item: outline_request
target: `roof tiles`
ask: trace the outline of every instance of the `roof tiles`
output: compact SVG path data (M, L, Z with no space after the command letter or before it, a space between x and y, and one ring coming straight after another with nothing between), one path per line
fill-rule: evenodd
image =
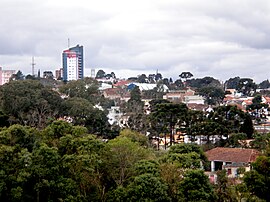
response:
M209 161L213 161L232 162L243 162L247 163L254 162L258 156L259 156L260 152L254 149L250 149L234 148L230 148L219 147L215 148L206 152L206 156L207 156Z

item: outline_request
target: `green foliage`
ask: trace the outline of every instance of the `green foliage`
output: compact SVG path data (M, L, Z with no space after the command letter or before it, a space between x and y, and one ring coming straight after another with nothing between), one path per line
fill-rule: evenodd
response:
M9 119L8 115L6 115L0 108L0 127L10 126L9 125L8 119Z
M150 122L153 129L153 130L158 129L159 134L160 133L165 133L169 132L170 134L170 145L172 145L173 141L173 132L176 126L176 125L180 125L183 124L185 117L187 116L188 110L187 106L183 103L178 104L170 103L163 103L162 101L162 103L154 105L152 109L151 113L149 117Z
M204 153L201 148L197 145L193 144L183 144L185 143L171 146L168 152L168 154L163 157L162 161L167 162L175 163L179 168L183 168L185 169L190 168L194 169L195 168L199 169L201 168L203 163L206 162L206 157Z
M14 125L13 125L8 128L5 129L0 132L0 144L8 145L17 147L18 148L27 148L30 152L33 149L35 142L39 135L39 132L33 128L31 128L26 126L16 125L18 124Z
M140 90L138 86L136 86L131 90L130 94L131 96L126 105L124 109L125 114L129 117L128 120L128 128L132 129L133 130L139 131L141 132L146 130L146 126L145 121L146 123L146 117L143 110L144 104L144 103L141 99L141 94Z
M212 77L206 77L202 78L192 79L186 81L187 85L191 87L194 87L200 89L198 88L209 87L222 87L221 83L216 79L215 79Z
M136 142L134 142L130 139L126 137L122 137L120 136L110 141L106 144L105 153L104 153L106 160L105 164L108 175L118 186L123 185L127 182L127 181L134 173L134 165L141 160L146 159L151 159L154 157L150 150L146 149L142 147Z
M106 74L104 70L100 69L102 70L98 70L98 72L96 74L96 78L104 78Z
M228 133L226 134L233 133L237 133L241 132L247 134L247 138L251 138L254 131L252 120L249 114L245 113L241 110L236 107L237 106L233 106L227 105L229 106L221 106L214 108L214 112L211 112L208 117L210 119L217 123L218 123L224 128L228 129Z
M242 95L250 96L256 91L257 87L257 86L253 81L252 79L248 78L241 78L239 81L239 82L236 89L237 90L242 93L244 94Z
M86 78L78 80L71 81L64 85L59 88L59 91L64 94L71 98L76 97L85 99L89 101L94 105L94 104L98 103L101 98L101 97L98 92L98 82L92 78L86 77Z
M62 100L58 93L55 92L51 89L43 86L39 81L27 80L21 80L17 81L12 81L0 87L0 100L2 109L9 117L10 122L15 123L19 123L23 125L27 125L36 127L40 128L44 128L50 119L53 119L58 116L60 111L61 107Z
M160 174L159 163L157 161L153 160L142 160L138 162L135 165L135 169L136 175L148 174L152 174L152 175L157 177L161 175Z
M254 169L250 171L245 173L244 178L244 182L249 192L258 197L267 201L269 201L270 199L270 192L269 194L270 186L270 157L268 153L267 155L263 156L259 156L256 160L252 165Z
M210 183L208 178L204 173L202 170L189 170L184 174L184 178L181 182L179 186L179 189L182 194L184 198L184 201L215 201L216 196L215 196L213 188Z
M175 154L170 154L169 153L167 162L173 162L181 168L187 169L188 168L196 168L198 169L202 167L201 165L201 161L198 154L195 152L190 152L192 153L184 154L179 154L173 153Z
M183 179L183 176L185 172L185 170L181 168L176 164L178 163L169 162L164 163L160 164L160 168L161 172L160 175L162 179L168 186L168 191L169 195L172 199L172 201L184 201L184 198L182 194L179 189L180 184Z
M139 144L139 145L147 147L148 145L149 147L149 141L148 137L138 132L130 130L131 129L125 129L119 132L121 133L119 135L123 137L126 137L130 139L134 142L140 143Z
M131 90L130 95L130 100L128 102L134 101L137 102L141 102L141 94L140 90L138 86L136 86Z
M268 79L263 81L257 86L261 89L268 89L270 87L270 83Z
M262 103L262 96L260 95L255 96L252 100L252 104L247 106L247 110L251 110L250 111L254 110L258 110L264 107L264 108L268 108L268 104L266 104Z
M270 140L270 133L264 134L257 133L255 134L254 135L254 139L250 144L252 148L257 149L262 152L266 151L267 147L269 146Z
M232 188L229 183L228 176L227 178L226 170L221 170L217 172L217 177L216 192L218 199L217 201L221 202L230 201L237 201L233 192Z
M150 174L143 174L136 177L135 178L133 182L129 184L127 188L127 192L126 201L135 201L133 202L142 201L163 201L161 202L171 201L170 197L168 195L167 191L168 189L166 185L161 180L161 179Z
M193 77L193 74L189 72L182 72L179 76L180 78L187 79Z
M19 70L17 73L12 75L10 79L11 80L24 80L24 76L25 77L21 71Z
M188 154L194 152L198 154L199 155L199 159L203 160L201 161L206 161L207 158L202 149L199 145L195 144L185 144L183 143L181 144L174 145L170 148L169 153L170 154L175 154L173 153L182 154Z
M225 96L225 93L223 89L219 87L203 87L198 90L198 94L206 98L206 103L209 105L213 105L220 104L223 100Z
M235 77L233 78L228 79L230 80L225 81L225 85L226 89L237 89L240 79L240 77Z
M2 129L0 133L0 201L53 201L57 200L70 201L87 201L92 200L99 201L102 197L102 193L101 176L98 171L102 163L100 154L104 147L104 143L97 139L92 135L87 134L87 129L79 126L74 127L65 122L59 121L53 123L41 132L29 127L17 125Z
M240 144L241 139L242 140L246 140L247 139L247 135L244 133L233 133L232 135L231 133L226 141L224 141L224 144L219 145L225 147L230 147L235 148L248 146L246 145Z

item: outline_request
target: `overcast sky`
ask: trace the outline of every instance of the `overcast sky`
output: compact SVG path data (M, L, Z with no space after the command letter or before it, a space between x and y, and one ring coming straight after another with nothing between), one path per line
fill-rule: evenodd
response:
M118 77L124 78L144 73L154 73L158 70L164 77L171 77L175 80L182 71L191 71L196 79L206 76L212 76L223 81L236 76L253 78L257 83L269 78L270 56L270 0L228 0L224 1L208 0L95 0L1 0L0 13L0 65L5 69L20 69L25 74L31 73L31 57L35 56L36 70L53 70L62 67L61 52L68 47L68 37L72 46L79 44L84 46L85 62L85 76L90 76L90 69L103 69L107 73L114 71Z

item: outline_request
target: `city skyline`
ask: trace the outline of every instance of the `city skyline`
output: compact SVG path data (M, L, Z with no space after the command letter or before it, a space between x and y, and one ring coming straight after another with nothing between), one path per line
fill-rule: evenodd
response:
M223 81L236 76L253 78L257 82L269 79L268 68L270 64L270 30L268 25L270 18L270 2L266 0L255 1L247 0L231 0L223 2L193 0L189 1L178 0L160 1L149 0L127 1L120 0L110 1L102 0L98 2L81 0L75 1L52 1L28 0L24 1L2 0L0 11L1 23L0 37L0 65L5 69L15 69L27 74L31 74L31 58L35 57L35 69L43 71L49 70L54 71L62 66L61 51L68 48L68 38L70 38L70 45L83 44L85 54L85 76L91 76L91 69L102 69L106 72L114 71L118 77L125 78L143 73L148 74L158 71L165 77L177 79L179 74L184 71L191 71L196 78L211 76Z

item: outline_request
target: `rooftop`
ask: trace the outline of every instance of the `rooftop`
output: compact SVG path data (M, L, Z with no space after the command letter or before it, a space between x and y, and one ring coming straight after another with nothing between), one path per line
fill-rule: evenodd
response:
M241 163L239 162L247 163L254 162L258 156L259 156L260 152L254 149L249 149L235 148L231 148L217 147L215 148L210 150L206 152L206 155L209 161L217 161L228 162L232 162Z

